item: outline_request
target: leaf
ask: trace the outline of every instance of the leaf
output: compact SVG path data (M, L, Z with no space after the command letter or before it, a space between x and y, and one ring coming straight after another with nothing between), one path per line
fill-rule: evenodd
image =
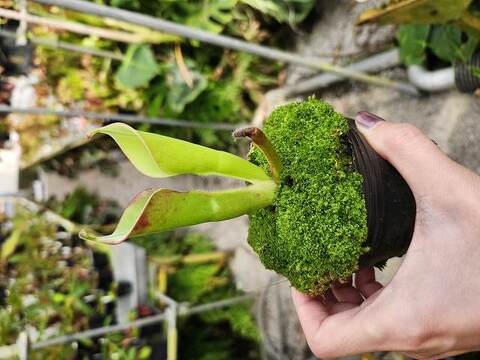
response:
M22 230L18 229L15 229L9 237L2 243L0 258L4 261L8 259L15 251L16 247L17 247L20 240L20 235L22 234Z
M467 62L471 58L477 46L478 42L474 37L469 36L467 41L463 44L462 39L462 31L454 26L448 25L438 25L433 27L432 34L429 46L437 57L448 62L453 63L458 62L456 61Z
M145 86L149 83L152 78L155 77L158 72L158 66L153 53L149 46L144 44L143 45L136 44L130 45L123 61L115 76L118 81L124 86L128 88L133 88Z
M461 61L465 63L472 59L472 58L477 48L479 43L479 39L476 37L469 34L468 33L468 38L466 42L461 45L459 52L459 57Z
M259 167L235 155L225 152L211 149L184 141L156 134L138 131L123 123L114 123L95 130L90 135L100 133L107 134L114 139L131 162L142 173L150 177L159 178L183 174L216 175L240 179L251 182L257 181L270 180L269 176Z
M477 77L480 77L480 68L476 67L472 69L472 74Z
M438 24L460 19L471 4L472 0L392 0L387 6L376 9L370 9L362 13L357 20L358 25L370 22L401 24Z
M480 39L480 11L469 11L462 16L457 22L458 26L467 33L471 36L477 39Z
M141 347L138 355L138 359L140 360L144 360L149 359L152 351L151 352L151 347L147 346L142 346L144 347Z
M188 17L186 21L186 25L203 29L211 32L218 33L222 32L224 26L233 20L232 11L238 0L204 0L201 6Z
M282 1L266 0L240 0L244 3L254 8L263 13L271 16L281 23L288 23L291 27L303 21L312 9L315 4L315 0L286 0Z
M80 237L86 240L95 241L111 244L117 244L131 237L171 230L178 228L208 222L219 221L237 217L267 206L273 202L275 195L276 185L273 181L269 180L241 188L215 192L198 191L182 192L165 189L154 189L145 191L138 195L126 209L121 218L114 232L110 235L98 237L93 233L85 229L80 232Z
M435 55L441 59L452 63L456 60L458 56L457 51L461 45L461 35L462 35L460 30L451 26L445 25L435 26L432 31L432 36L429 45Z
M398 30L396 35L399 43L400 57L403 63L407 65L419 65L424 63L426 57L425 52L427 45L427 41L430 30L430 26L426 25L401 25Z
M166 76L166 82L168 86L167 101L170 108L176 113L182 113L186 105L194 101L207 87L208 83L205 77L199 72L195 70L195 66L191 61L187 61L188 71L193 83L190 87L183 77L179 68L176 64L172 65Z

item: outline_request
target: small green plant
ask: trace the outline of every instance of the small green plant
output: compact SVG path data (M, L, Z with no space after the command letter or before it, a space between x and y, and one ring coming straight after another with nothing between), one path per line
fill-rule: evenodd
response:
M295 287L309 294L320 294L334 280L345 278L357 269L359 256L366 251L364 244L367 237L366 209L362 191L363 177L353 169L351 155L342 140L348 131L348 121L327 103L312 98L307 101L286 105L275 110L267 121L264 134L259 128L247 128L234 132L235 137L250 137L255 145L250 155L250 162L234 155L156 134L137 131L124 124L115 123L92 132L110 135L138 170L148 176L157 178L189 173L199 175L218 175L247 181L246 187L214 192L196 191L182 192L166 189L147 190L137 196L124 212L114 232L110 235L98 237L86 229L80 234L84 239L116 244L132 237L205 222L225 220L245 214L250 214L249 242L267 267L285 275Z
M357 20L358 24L376 22L382 24L398 24L397 39L399 44L400 56L405 65L425 65L428 53L432 53L437 58L445 62L453 64L461 62L468 62L471 58L478 46L480 35L480 14L479 10L480 2L476 0L460 0L456 1L442 0L392 0L387 4L378 8L369 9L361 14Z

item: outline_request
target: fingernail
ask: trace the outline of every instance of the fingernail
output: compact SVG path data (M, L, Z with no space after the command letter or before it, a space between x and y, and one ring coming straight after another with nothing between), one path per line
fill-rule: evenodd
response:
M365 128L373 128L379 121L383 121L385 120L375 115L368 112L362 111L363 112L358 112L355 119L357 124Z

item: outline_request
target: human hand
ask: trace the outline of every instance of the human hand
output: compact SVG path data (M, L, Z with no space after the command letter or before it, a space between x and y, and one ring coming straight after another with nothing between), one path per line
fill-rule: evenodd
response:
M377 282L372 268L362 269L355 274L355 283L350 279L342 284L337 283L321 298L311 298L292 288L292 294L299 318L311 349L316 356L329 358L375 351L399 351L417 359L438 359L480 349L480 177L450 159L413 125L389 123L369 113L361 112L356 117L356 126L373 148L396 168L408 183L415 197L417 209L415 228L411 244L402 264L391 282L384 287Z

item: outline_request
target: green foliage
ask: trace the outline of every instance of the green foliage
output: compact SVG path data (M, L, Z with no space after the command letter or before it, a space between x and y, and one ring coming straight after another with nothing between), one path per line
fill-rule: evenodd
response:
M367 237L366 209L362 189L363 178L352 167L352 159L342 141L348 130L348 122L328 104L322 101L311 98L307 101L290 104L277 108L267 120L264 130L277 151L283 166L279 188L276 199L272 206L254 212L250 217L249 243L258 254L265 266L286 276L294 287L309 294L321 294L332 281L348 277L357 269L359 256L364 252L364 243ZM254 149L251 154L251 161L267 170L269 165L259 149Z
M0 230L0 239L5 237L11 227L10 237L16 237L17 245L8 249L9 256L0 259L0 346L14 344L20 332L29 328L38 331L38 342L49 338L82 331L90 328L93 316L97 322L102 315L106 326L109 322L103 304L87 301L87 297L101 298L106 292L97 288L97 274L94 270L91 250L73 238L65 237L65 233L58 234L56 225L50 223L38 215L18 207L14 219L2 223ZM99 340L101 346L94 340L81 341L83 346L79 349L69 343L31 351L28 357L35 360L54 359L61 360L91 358L97 351L102 353L104 359L121 359L142 360L150 358L150 347L134 342L138 335L134 330L127 335L123 333L110 334ZM85 208L95 208L104 206L106 201L96 198L82 189L74 193L67 202L66 211L74 220L78 214L85 213ZM72 213L70 205L76 204L77 208Z
M196 27L198 27L205 30L216 33L220 33L229 22L233 20L232 10L237 3L237 0L208 0L206 1L200 2L202 6L197 6L200 5L190 2L189 4L185 3L185 7L189 6L189 15L184 24Z
M178 66L174 64L171 64L165 78L169 90L166 97L167 104L172 111L176 113L183 113L185 106L193 101L207 88L208 84L207 79L200 72L196 70L196 64L191 60L186 63L188 73L190 77L191 83L189 85L182 75Z
M439 25L433 27L429 47L432 49L433 53L441 59L451 63L454 63L458 61L463 62L470 60L478 44L478 39L468 36L468 41L462 41L462 31L459 29L449 25Z
M0 346L15 343L18 334L28 326L32 326L38 330L40 339L47 338L47 329L57 328L57 335L83 330L88 326L88 319L94 309L84 301L84 296L92 293L96 286L96 277L92 271L92 263L88 249L79 247L70 252L63 252L63 244L57 240L55 226L18 208L17 215L13 222L13 234L18 234L18 244L10 253L10 257L0 260L0 288L5 289L6 299L0 299L10 305L0 307ZM32 355L32 359L69 359L75 351L68 344L44 349Z
M144 38L145 44L128 46L99 38L81 36L65 32L47 31L40 27L33 27L32 31L38 36L110 51L124 56L123 62L38 46L35 62L42 71L43 78L39 106L49 104L47 99L55 98L66 107L82 107L85 111L143 113L152 116L183 119L201 122L217 122L244 123L248 121L266 89L278 84L278 74L282 65L264 61L244 53L224 51L220 48L179 39L162 41L163 46L148 46L147 42L160 43L156 37L168 37L168 34L153 34L149 29L128 26L124 23L58 9L32 4L33 13L82 22L92 25L110 27L132 32ZM262 13L261 7L249 7L244 1L234 0L161 1L133 0L104 0L103 3L136 11L184 24L225 34L242 37L254 42L263 42L276 46L268 33L278 33L279 25L273 24ZM166 134L221 149L234 147L233 140L228 132L205 129L182 129L145 125L145 130ZM289 0L283 4L269 5L278 8L286 22L297 22L297 16L309 7L310 0ZM187 72L180 65L172 41L181 42L183 57ZM61 157L53 168L70 173L64 163L69 161L68 157Z
M251 302L246 302L223 308L209 311L180 320L178 328L179 332L180 344L184 343L182 339L188 339L188 346L179 346L179 359L216 359L257 359L259 355L257 345L259 338L258 330L251 312ZM173 265L169 271L167 294L178 301L192 304L207 303L233 297L241 294L235 287L230 270L225 262L208 262L195 264ZM199 233L189 233L182 235L176 233L164 234L154 234L136 238L130 241L145 247L149 256L170 256L209 253L216 250L214 244L206 235Z
M427 41L430 30L430 26L426 25L401 25L397 32L397 38L399 43L400 55L402 62L408 65L419 65L424 63L426 59L425 51L428 45Z
M271 16L281 23L287 23L291 26L294 26L303 21L315 5L315 0L284 0L280 1L268 0L240 0L244 3L260 11L260 12Z
M178 301L186 301L194 303L198 302L205 293L211 291L211 288L214 284L215 275L219 272L220 268L219 264L212 263L208 264L194 265L181 268L174 273L169 280L173 285L169 290L169 295Z
M143 360L150 359L151 353L152 352L151 347L147 346L148 345L137 346L133 343L134 346L125 346L124 344L132 339L125 339L124 334L120 333L112 333L101 339L101 349L102 359L136 360Z
M181 358L188 359L240 359L249 358L243 353L238 354L236 349L239 343L244 343L243 351L247 349L256 354L256 344L259 340L258 330L251 312L251 303L242 303L229 307L209 311L185 320L180 327L180 335L193 341L196 345L187 347L194 351L180 347ZM168 281L168 295L179 301L194 303L204 303L222 300L241 294L236 290L231 273L225 263L203 263L181 266L170 275ZM204 253L215 251L215 247L208 237L199 233L189 233L182 238L176 238L167 245L182 255ZM164 252L166 245L161 245Z
M436 56L442 60L453 64L457 62L466 62L470 60L478 45L479 40L473 36L465 33L457 27L452 25L401 25L397 33L397 38L399 42L400 54L402 60L406 65L423 64L426 62L427 50L431 50Z
M89 192L84 187L79 187L72 192L66 195L62 202L55 199L51 199L47 202L47 206L64 217L78 224L105 225L116 221L121 216L121 209L116 202L110 200L100 199L97 194Z
M480 36L480 14L477 9L479 1L465 0L454 1L446 0L391 0L388 4L376 9L370 9L361 14L358 20L359 23L375 22L396 24L400 25L397 35L400 48L400 54L403 62L408 65L421 64L425 63L427 49L432 51L438 58L449 63L466 62L470 59L477 47Z
M116 78L123 86L131 88L143 87L149 84L150 80L158 73L158 65L154 57L154 55L151 49L148 45L138 45L137 44L129 46L124 59L116 74Z

